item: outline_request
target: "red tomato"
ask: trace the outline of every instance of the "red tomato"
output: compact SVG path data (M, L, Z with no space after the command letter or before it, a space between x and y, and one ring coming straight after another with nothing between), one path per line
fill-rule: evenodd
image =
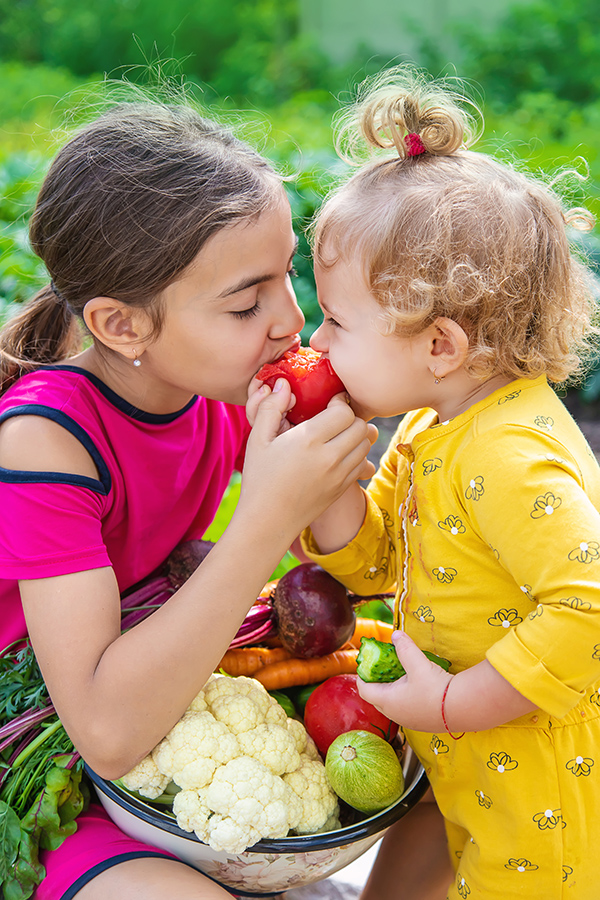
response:
M312 417L326 408L328 402L336 394L345 390L344 385L335 373L329 361L310 348L300 347L297 352L287 351L274 363L265 364L257 373L257 377L272 388L278 378L283 377L289 382L296 401L295 405L287 414L287 418L294 425Z
M304 713L304 723L307 731L314 741L319 751L324 758L331 743L339 735L351 730L367 730L391 742L398 730L398 725L387 718L373 706L361 698L356 687L357 676L352 674L343 674L330 677L315 689L308 699Z

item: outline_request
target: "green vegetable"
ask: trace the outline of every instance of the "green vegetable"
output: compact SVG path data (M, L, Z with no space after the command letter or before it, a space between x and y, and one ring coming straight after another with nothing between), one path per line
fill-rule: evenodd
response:
M370 732L362 730L352 730L338 736L332 743L327 752L325 765L328 778L336 794L353 808L371 814L386 808L399 799L404 791L404 778L399 760L392 746L382 738Z
M357 674L364 682L390 682L399 679L406 673L398 658L393 644L370 638L362 637L357 660ZM446 671L450 668L451 662L427 651L423 651L427 657Z
M323 682L318 682L312 684L302 685L288 688L286 692L289 694L294 704L300 715L304 715L306 704L313 691Z
M269 691L270 695L275 699L284 710L289 718L294 718L296 715L296 710L294 704L290 698L286 693L279 691Z
M51 703L31 646L27 642L16 646L9 646L0 656L0 886L4 900L25 900L31 896L45 875L44 867L39 862L39 849L55 849L76 830L76 819L88 803L89 793L82 779L83 763L63 727Z

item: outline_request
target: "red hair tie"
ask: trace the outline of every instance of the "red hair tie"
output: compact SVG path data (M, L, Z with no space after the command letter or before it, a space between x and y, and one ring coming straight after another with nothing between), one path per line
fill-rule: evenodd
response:
M413 157L426 152L426 149L418 133L409 133L403 138L407 147L407 157Z

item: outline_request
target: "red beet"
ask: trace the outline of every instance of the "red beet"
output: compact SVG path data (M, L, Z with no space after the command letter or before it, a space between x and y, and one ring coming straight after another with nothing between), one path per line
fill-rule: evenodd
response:
M279 636L284 647L295 657L305 658L322 656L338 650L354 633L356 617L345 587L319 566L313 563L304 563L287 572L278 582L273 595L273 600Z

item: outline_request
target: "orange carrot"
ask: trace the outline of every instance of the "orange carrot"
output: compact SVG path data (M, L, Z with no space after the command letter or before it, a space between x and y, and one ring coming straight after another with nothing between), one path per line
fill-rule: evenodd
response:
M356 660L358 652L355 648L348 650L338 650L325 656L306 659L291 658L265 666L255 673L254 677L259 681L269 690L276 690L292 686L316 683L338 674L356 674L357 665Z
M259 670L265 667L288 659L292 655L282 647L271 648L250 646L241 648L231 649L227 651L216 670L222 669L231 676L252 676Z
M382 621L364 617L357 617L355 630L350 640L351 644L356 648L360 648L360 641L362 637L369 638L375 638L382 641L390 642L394 627L392 625Z

